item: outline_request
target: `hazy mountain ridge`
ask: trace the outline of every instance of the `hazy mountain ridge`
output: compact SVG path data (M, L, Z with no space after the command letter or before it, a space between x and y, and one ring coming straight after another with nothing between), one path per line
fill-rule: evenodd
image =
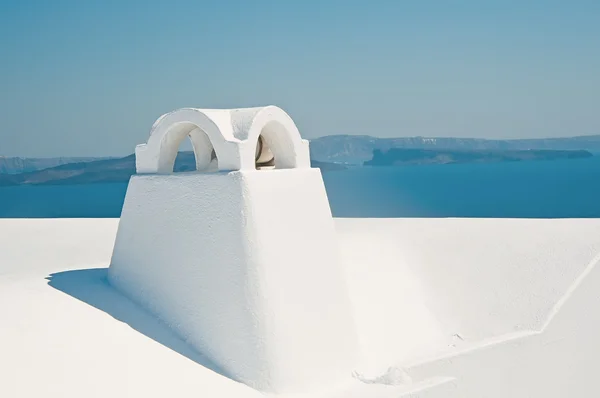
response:
M64 164L82 162L88 162L103 159L105 159L100 157L68 157L46 158L34 158L12 157L4 157L0 156L0 174L16 174L30 172L43 169L59 166Z
M78 184L104 182L127 182L135 172L135 154L120 158L109 158L85 162L69 163L41 170L17 174L0 174L0 186L53 184L51 185L68 184ZM174 171L178 172L195 170L195 160L194 153L190 151L178 153L174 167ZM317 167L324 171L345 169L345 166L324 162L312 161L312 166Z
M577 159L593 157L591 152L583 150L460 150L397 148L392 148L386 151L382 151L378 149L373 150L373 159L364 162L364 165L371 166L391 166L411 164L443 164L466 163L489 163L523 161L541 160Z
M311 141L311 160L313 167L318 167L325 171L344 169L343 164L354 164L358 165L443 163L504 161L587 157L594 153L600 153L600 135L562 138L503 140L493 140L466 138L433 138L421 137L379 138L368 136L335 135L318 138ZM122 158L70 158L66 157L44 159L6 158L0 157L0 186L28 184L72 184L98 182L126 182L135 171L135 155L130 155ZM175 171L195 170L194 152L180 152L175 163ZM551 152L537 153L532 152L520 153L514 152L528 150L545 150ZM550 153L553 151L570 151L574 153ZM386 159L384 155L394 149Z
M380 138L369 136L333 135L314 139L310 141L311 155L315 160L353 164L361 164L372 159L374 150L387 151L393 148L428 149L443 150L467 150L471 151L482 150L494 151L537 150L584 150L594 153L600 153L600 135L557 138L500 140L494 140L470 138L420 137Z

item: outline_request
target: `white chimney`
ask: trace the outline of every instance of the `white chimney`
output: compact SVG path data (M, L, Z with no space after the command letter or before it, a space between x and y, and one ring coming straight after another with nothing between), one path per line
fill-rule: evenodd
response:
M126 295L159 317L194 348L209 358L232 378L262 391L278 393L315 391L334 386L349 378L358 361L358 343L344 275L341 268L333 222L320 170L311 168L308 141L302 139L292 119L279 107L269 106L262 108L222 110L181 109L162 116L154 125L147 143L136 147L136 174L131 178L123 208L109 273L110 282ZM191 137L198 171L173 174L173 166L180 142L187 137Z

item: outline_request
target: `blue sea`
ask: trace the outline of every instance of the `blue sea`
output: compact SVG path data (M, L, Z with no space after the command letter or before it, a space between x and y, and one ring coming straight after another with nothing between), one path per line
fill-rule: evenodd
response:
M476 164L424 165L388 167L359 167L341 171L324 172L323 176L333 215L337 217L474 217L577 218L600 217L600 156L587 159ZM119 217L127 187L127 183L100 183L81 185L23 186L0 188L0 217L58 217Z

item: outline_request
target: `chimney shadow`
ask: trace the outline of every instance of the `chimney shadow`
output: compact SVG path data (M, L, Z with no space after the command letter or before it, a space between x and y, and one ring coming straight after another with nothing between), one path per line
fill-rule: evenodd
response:
M231 379L229 375L210 360L195 350L179 337L165 324L156 317L123 295L111 286L108 281L108 268L91 268L54 273L45 278L50 286L101 311L105 312L117 320L125 323L135 330L206 368Z

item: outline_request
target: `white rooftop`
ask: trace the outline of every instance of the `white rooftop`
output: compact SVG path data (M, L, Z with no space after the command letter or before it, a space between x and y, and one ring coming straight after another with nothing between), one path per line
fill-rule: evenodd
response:
M332 397L533 397L600 396L600 388L595 381L600 347L598 336L600 314L596 310L600 296L600 219L545 220L505 219L334 219L362 346L366 347L365 369L359 370L349 384L323 394ZM0 397L257 397L263 394L216 372L210 364L151 315L113 289L106 279L118 223L116 219L64 219L58 220L0 219Z

